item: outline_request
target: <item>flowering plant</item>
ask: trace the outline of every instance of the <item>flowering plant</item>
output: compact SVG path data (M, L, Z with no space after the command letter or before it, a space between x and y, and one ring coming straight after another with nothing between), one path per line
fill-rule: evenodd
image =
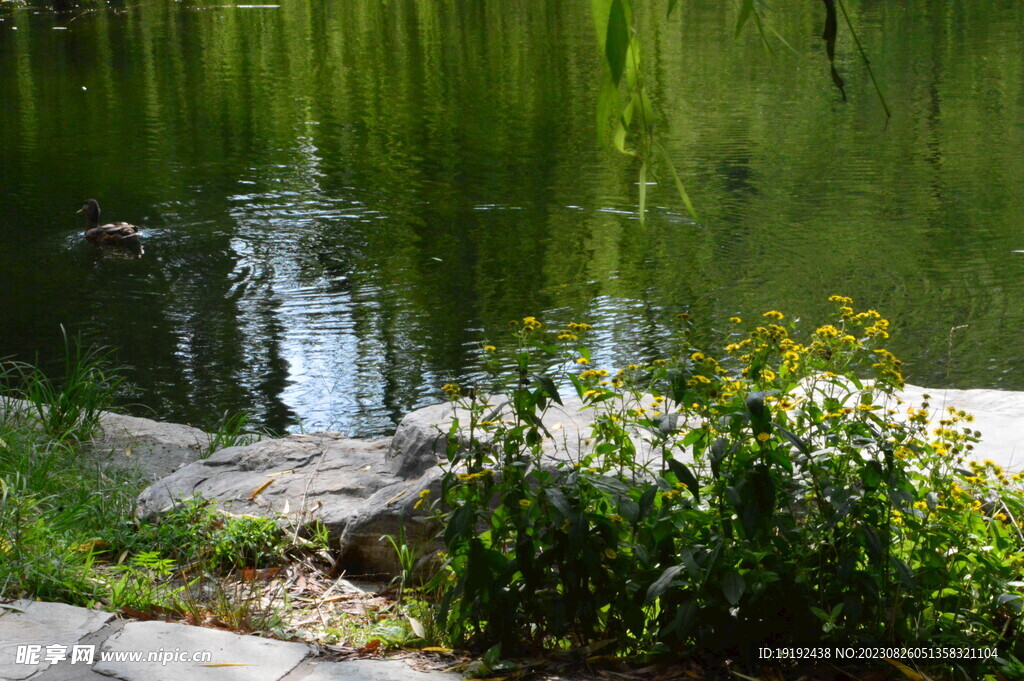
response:
M1014 666L1024 651L1021 614L1024 589L1021 475L1009 476L992 461L969 461L980 434L970 428L971 416L954 408L933 419L930 404L902 404L902 364L885 346L891 325L874 310L855 312L851 299L834 295L835 317L806 334L774 309L747 333L733 333L720 356L692 346L689 315L680 315L678 345L668 358L611 369L596 368L585 342L590 326L576 323L549 334L533 316L514 325L513 373L503 390L509 401L503 407L477 390L449 384L447 395L462 408L450 432L440 515L446 559L430 586L438 594L437 620L457 643L505 650L591 646L598 641L617 653L699 653L719 660L746 654L750 646L824 642L998 648L999 660L958 660L965 678L984 665ZM593 411L592 425L577 448L560 449L548 413L571 385L577 397L564 408ZM497 346L487 346L498 368Z

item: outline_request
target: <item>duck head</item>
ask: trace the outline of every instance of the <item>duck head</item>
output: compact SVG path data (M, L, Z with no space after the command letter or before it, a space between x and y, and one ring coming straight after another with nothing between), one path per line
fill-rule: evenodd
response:
M88 199L76 213L85 213L88 220L89 227L95 227L99 225L100 208L97 201L94 199Z

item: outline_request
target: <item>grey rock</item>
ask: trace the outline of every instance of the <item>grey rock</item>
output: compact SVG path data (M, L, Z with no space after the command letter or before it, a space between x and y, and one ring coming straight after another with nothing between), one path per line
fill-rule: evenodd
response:
M85 636L100 629L114 616L109 613L85 609L64 604L19 600L0 607L0 678L15 680L24 679L50 666L42 654L37 664L21 664L17 662L17 649L24 645L41 645L44 653L48 645L63 646L66 650Z
M304 676L302 681L395 681L400 679L406 681L453 681L463 678L461 674L437 671L420 672L409 667L404 661L351 660L343 663L317 664L308 675Z
M428 514L431 502L439 498L443 472L436 466L417 478L395 482L381 489L365 500L356 515L349 520L341 536L342 560L357 573L395 575L402 571L402 566L391 543L384 538L388 535L412 548L416 557L421 561L429 560L429 555L441 548L435 539L439 526Z
M168 509L181 498L195 495L216 500L223 510L236 514L249 514L293 519L302 522L321 521L339 535L348 520L358 512L363 501L385 486L397 480L385 459L388 440L368 441L349 439L333 432L313 435L293 435L279 439L267 439L251 445L222 449L207 459L192 463L150 486L140 495L137 513L143 517L151 517Z
M154 420L111 413L102 414L100 421L100 431L90 444L91 453L103 463L120 468L138 470L147 480L156 481L168 475L183 465L196 461L206 452L211 436L202 430L186 425L159 422Z
M83 450L84 454L93 458L102 466L134 471L146 479L152 481L159 480L183 465L199 459L207 450L211 439L209 434L192 426L161 422L150 419L105 412L101 412L98 431ZM16 418L30 425L38 422L38 411L34 403L0 395L0 412L6 417Z
M419 409L407 415L399 424L388 452L388 459L394 463L397 473L404 477L414 477L435 466L445 455L448 434L454 422L458 420L457 437L464 446L470 439L470 411L452 403L443 403ZM551 403L541 419L546 430L542 443L542 456L550 461L575 462L591 450L590 443L597 412L577 397L563 399L564 404ZM491 399L484 410L482 421L512 420L511 406L505 401ZM654 457L647 434L635 429L630 435L637 452L637 460L647 462ZM651 407L651 396L644 395L638 399L632 398L615 408ZM478 430L475 436L479 439L484 439Z
M129 654L140 651L143 660L99 660L93 668L97 672L128 681L178 681L183 678L192 681L276 681L286 675L309 655L309 648L305 644L285 642L251 636L243 636L227 631L163 622L129 622L105 642L100 650L101 654ZM163 656L178 655L177 659L151 661L146 658L151 652ZM209 662L193 660L193 656L209 652ZM189 655L187 661L180 655Z
M975 447L974 456L979 459L990 459L1009 471L1024 471L1024 392L982 389L932 389L907 385L898 395L909 405L919 406L924 401L924 395L929 395L929 420L935 426L949 407L965 410L974 416L973 422L961 425L970 427L982 433L980 441Z

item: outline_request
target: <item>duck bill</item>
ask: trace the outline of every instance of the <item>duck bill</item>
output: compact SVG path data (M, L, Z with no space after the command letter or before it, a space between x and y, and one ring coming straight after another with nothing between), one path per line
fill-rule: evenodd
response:
M84 212L86 210L86 206L82 206L81 208L74 212L77 214Z

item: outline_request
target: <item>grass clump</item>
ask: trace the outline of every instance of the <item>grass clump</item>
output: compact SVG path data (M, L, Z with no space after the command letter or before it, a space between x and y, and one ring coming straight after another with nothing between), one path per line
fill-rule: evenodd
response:
M58 443L75 443L87 441L98 428L102 412L110 407L118 390L123 383L123 378L108 368L109 352L84 348L78 339L69 339L62 326L64 352L62 366L62 375L56 378L49 377L37 366L21 362L4 362L0 374L0 385L7 386L4 404L5 412L11 412L15 397L24 400L36 423L43 431L49 440Z
M88 440L96 433L102 411L110 405L122 379L107 364L108 354L83 349L65 337L64 373L54 380L32 365L15 362L0 363L0 541L0 598L35 598L91 607L96 603L138 615L217 611L221 622L242 622L256 614L251 594L238 593L232 580L238 571L282 565L296 545L268 518L227 516L216 511L212 503L200 500L184 502L156 521L139 521L134 515L137 496L149 483L134 472L103 466L88 450ZM214 436L221 445L241 442L245 420L235 417Z
M441 516L445 561L429 587L436 598L435 625L455 645L489 651L491 657L567 647L585 652L599 643L602 653L677 658L682 655L714 664L740 659L756 667L758 646L813 645L870 645L970 650L958 659L918 660L920 666L961 678L974 678L982 670L1018 675L1024 655L1024 544L1021 475L1010 476L993 463L967 460L980 434L971 429L971 415L952 409L935 417L931 403L903 405L894 394L903 384L900 361L885 347L891 325L874 310L856 312L850 299L834 295L835 316L815 329L804 329L772 310L746 333L738 317L719 357L692 345L688 315L681 315L678 345L669 357L612 371L593 367L585 338L591 327L577 323L550 334L531 316L516 325L513 375L500 388L509 400L501 409L475 389L449 384L444 389L461 408L450 433ZM591 438L553 458L546 454L559 443L541 419L551 404L563 402L559 386L569 386L595 418Z

